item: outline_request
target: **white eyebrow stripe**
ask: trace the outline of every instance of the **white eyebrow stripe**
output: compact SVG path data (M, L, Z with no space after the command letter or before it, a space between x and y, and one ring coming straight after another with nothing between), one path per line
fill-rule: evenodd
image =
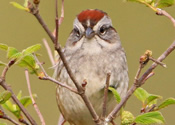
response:
M87 27L90 27L90 20L89 19L85 22L87 23Z

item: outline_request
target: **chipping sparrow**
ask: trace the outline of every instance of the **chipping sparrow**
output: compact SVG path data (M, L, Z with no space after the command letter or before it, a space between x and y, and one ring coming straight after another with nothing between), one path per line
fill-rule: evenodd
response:
M85 93L90 100L98 115L100 116L102 112L102 106L106 76L108 72L111 72L110 85L115 88L122 97L126 94L128 86L128 71L125 53L123 48L122 48L119 36L115 29L112 26L111 20L105 12L98 10L85 10L80 13L77 17L74 22L74 27L68 39L65 47L64 54L71 69L75 77L80 84L81 84L85 78L87 82ZM65 88L58 86L56 94L57 98L58 106L66 121L67 121L72 125L94 125L92 118L88 110L80 96L72 92ZM68 74L61 61L59 61L57 66L55 70L55 77L63 83L67 84L72 87L75 87L74 83L73 83ZM112 93L108 92L107 110L107 114L113 109L116 104L115 98L113 97Z

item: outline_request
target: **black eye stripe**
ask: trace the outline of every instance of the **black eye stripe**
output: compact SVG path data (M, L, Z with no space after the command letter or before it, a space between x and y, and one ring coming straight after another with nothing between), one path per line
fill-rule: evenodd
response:
M104 34L108 31L107 30L111 28L111 26L105 25L104 25L100 27L99 32L101 35L106 35Z

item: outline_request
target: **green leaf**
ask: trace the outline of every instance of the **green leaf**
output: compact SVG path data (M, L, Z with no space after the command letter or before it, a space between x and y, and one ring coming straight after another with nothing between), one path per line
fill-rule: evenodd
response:
M160 8L172 6L174 4L174 0L159 0L156 7Z
M28 0L25 0L24 4L24 8L25 6L27 9L28 5Z
M4 104L7 100L9 100L11 96L11 92L9 91L5 91L1 93L0 96L0 104Z
M148 124L157 124L155 123L160 124L161 124L165 122L164 118L160 112L149 112L144 114L143 114L136 117L134 121L135 122L139 124L147 125Z
M18 59L22 57L22 53L20 52L19 52L15 54L10 57L12 59Z
M24 56L25 55L29 55L35 52L41 48L41 44L38 44L31 46L24 50L23 51Z
M107 88L111 91L112 91L113 94L118 104L119 102L120 104L121 98L119 94L115 88L111 87Z
M0 61L0 66L7 66L7 64Z
M24 67L29 69L28 70L32 73L35 73L37 76L38 72L37 74L38 66L39 65L37 65L35 60L33 56L34 55L29 55L25 56L17 62L20 67Z
M134 117L132 113L128 111L123 111L121 115L121 125L128 125L132 124L135 118Z
M25 7L24 7L21 5L15 2L10 2L10 4L11 4L15 7L21 10L24 10L29 12L29 9Z
M12 112L16 111L14 110L12 102L9 100L5 102L2 106L6 109L11 112Z
M8 50L8 46L5 44L0 43L0 49L8 51L6 50Z
M152 102L155 103L155 100L163 98L161 96L157 95L150 94L146 100L146 103L149 104L151 103L152 105L151 101ZM153 102L153 101L154 101L154 102Z
M135 92L134 93L135 96L141 101L142 101L143 104L149 96L149 93L145 90L142 88L137 88Z
M22 91L20 90L17 96L17 99L20 100L22 96Z
M22 106L26 107L31 104L32 104L32 100L31 100L30 96L24 96L26 97L22 97L20 100L20 102L24 105ZM33 96L35 99L37 97L35 93Z
M169 98L167 99L159 105L157 110L159 110L168 106L172 104L175 104L175 99L173 98Z
M16 53L17 55L18 51L16 48L12 47L8 47L7 54L7 58L12 58Z

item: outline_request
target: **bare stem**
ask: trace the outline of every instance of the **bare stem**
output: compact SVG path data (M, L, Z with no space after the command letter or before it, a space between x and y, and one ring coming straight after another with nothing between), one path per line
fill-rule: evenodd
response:
M58 121L58 125L64 125L64 124L66 121L61 113L60 112L60 116Z
M3 119L5 119L16 125L20 125L20 124L11 118L6 114L0 104L0 112L4 115L0 117Z
M134 84L136 84L140 75L142 68L143 70L143 66L140 62L140 64L135 77Z
M47 41L45 40L47 39L43 39L43 42L47 51L49 57L52 65L53 67L55 64L54 58L50 47L49 46Z
M6 82L0 78L0 85L6 90L10 91L12 95L11 97L13 100L19 107L26 117L30 122L32 125L37 125L37 123L35 121L27 111L17 98L13 91L12 90L10 86L8 86Z
M165 68L167 67L166 64L163 63L157 60L152 57L149 57L149 59L156 63Z
M34 53L34 57L37 63L40 67L42 71L44 74L44 76L42 77L39 76L39 79L44 80L48 80L53 82L59 85L68 89L73 92L78 94L78 91L75 89L71 87L66 84L60 82L49 76L46 72L44 68L39 61L35 54Z
M0 78L0 85L6 90L10 91L12 95L11 97L13 100L19 107L26 117L30 122L32 125L37 125L37 123L35 121L27 111L17 98L15 94L14 93L11 88L5 81L6 74L9 68L10 67L14 64L16 60L11 60L8 64L8 66L4 68L4 69Z
M5 79L7 72L11 66L15 63L15 60L10 60L8 64L4 69L1 76L4 80Z
M157 13L157 15L161 15L165 16L170 19L173 24L174 28L175 26L175 19L168 13L164 10L158 8L157 11L156 15Z
M79 94L83 100L91 114L96 124L100 124L100 120L99 117L95 111L95 109L93 107L91 103L85 94L83 89L76 79L75 78L67 62L60 46L58 42L56 46L55 44L55 49L58 53L64 65L66 70L68 71L66 72L70 75L69 76L75 85L77 89ZM35 8L31 8L31 12L36 18L42 26L47 33L51 39L54 44L56 40L57 41L53 34L52 33L49 29L46 24L42 18L39 13L39 11L36 11ZM64 5L63 3L62 6Z
M102 117L103 121L106 115L106 110L107 102L108 92L108 88L109 86L111 73L107 73L106 81L106 85L104 91L104 97L103 104Z
M25 70L25 74L28 87L29 94L32 101L34 107L40 119L42 125L45 125L45 122L43 117L34 99L32 95L32 93L30 83L28 70Z
M116 106L112 112L110 113L106 119L107 122L108 120L108 122L112 120L113 120L113 117L114 119L116 115L120 110L121 108L126 102L136 89L145 83L146 82L142 82L146 79L144 78L147 78L150 73L156 68L158 64L157 63L153 63L147 71L138 79L136 84L133 84L129 90L128 91L126 95L121 101L117 106L116 104ZM157 60L161 62L175 49L175 40L170 46Z

